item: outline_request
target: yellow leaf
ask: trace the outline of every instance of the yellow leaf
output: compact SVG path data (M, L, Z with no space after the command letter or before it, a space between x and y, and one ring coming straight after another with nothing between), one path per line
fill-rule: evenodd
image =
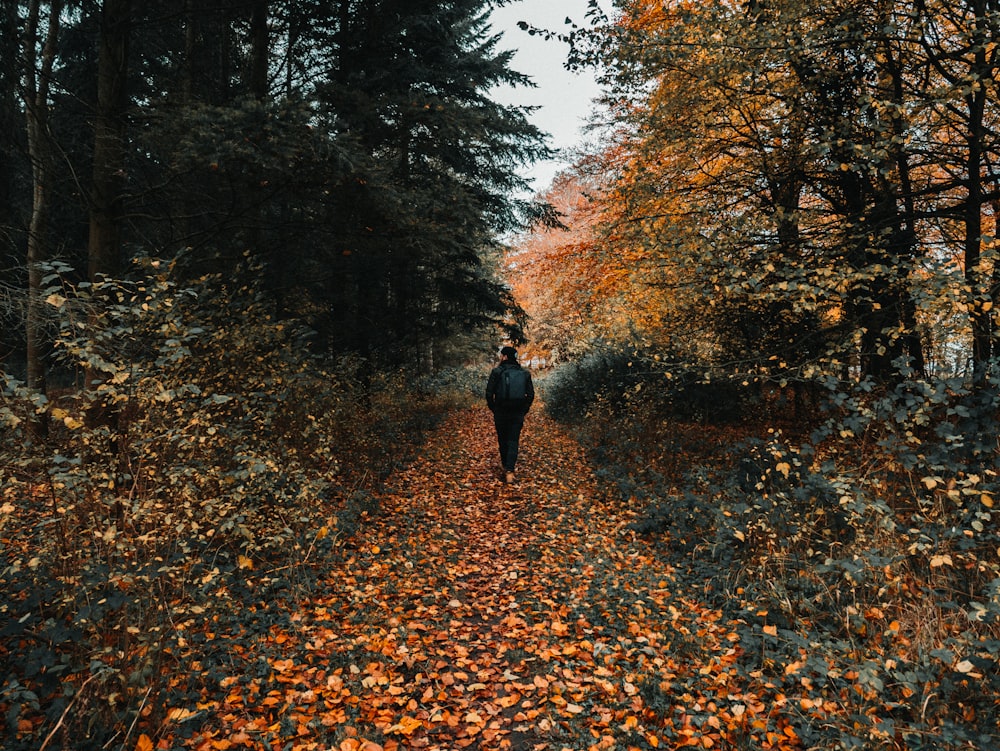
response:
M933 567L952 566L953 562L949 554L945 554L943 555L939 555L933 556L930 560L930 566Z
M791 468L790 464L786 462L780 462L775 467L777 471L787 478L790 474Z
M183 722L195 716L197 712L182 708L176 708L169 711L167 715L167 720L175 722Z
M984 493L981 496L981 503L988 508L992 508L994 504L992 497L988 494Z
M248 557L243 555L238 555L238 564L239 568L252 570L254 566L253 560Z
M763 628L764 633L773 636L777 636L777 627L773 625L765 625Z
M921 479L923 483L927 489L932 490L936 487L938 483L936 479L932 477L925 477Z

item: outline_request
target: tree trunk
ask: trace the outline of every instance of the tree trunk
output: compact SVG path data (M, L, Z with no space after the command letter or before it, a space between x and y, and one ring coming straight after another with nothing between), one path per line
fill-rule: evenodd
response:
M0 133L13 133L20 120L16 97L21 76L15 63L19 58L18 52L17 19L13 3L4 3L0 15L0 58L3 62L0 72ZM14 157L16 146L13 139L7 139L0 149L0 229L4 234L4 245L8 242L9 232L6 228L14 225L13 209L14 183ZM7 248L0 248L0 253L6 255Z
M33 0L29 5L23 41L25 90L24 94L28 147L33 182L32 205L27 238L28 294L26 328L27 387L44 395L46 391L46 356L51 346L44 323L45 313L42 284L44 265L51 257L47 239L48 203L54 151L48 126L50 81L59 30L61 1L55 0L50 4L45 41L39 52L40 0ZM40 418L30 425L30 432L36 439L44 437L47 422Z
M113 278L120 276L122 264L120 229L125 181L125 147L126 129L128 52L131 17L131 0L104 0L101 13L98 66L98 93L95 131L88 254L88 274L91 281L97 281L100 277Z
M966 139L966 194L963 208L964 244L964 260L972 334L973 381L981 385L988 377L993 356L992 323L994 313L986 303L991 301L990 281L982 267L982 216L985 203L982 172L984 161L984 122L988 87L980 86L965 96L968 116ZM978 73L991 70L985 45L981 45L975 54L974 71ZM982 21L985 8L978 1L970 5L976 12L977 23ZM982 40L985 32L976 28L974 38Z
M254 0L252 9L251 24L251 54L249 83L251 92L255 99L260 102L265 102L268 96L269 45L268 22L268 0Z
M197 45L198 33L197 18L194 11L194 0L185 0L184 8L185 30L185 41L184 56L182 66L182 76L180 90L182 102L186 105L191 103L193 91L193 80L195 76L195 53Z

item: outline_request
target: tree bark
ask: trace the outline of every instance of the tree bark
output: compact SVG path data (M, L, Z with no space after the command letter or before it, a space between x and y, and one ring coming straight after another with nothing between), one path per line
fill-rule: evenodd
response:
M45 327L45 303L43 293L44 264L52 258L47 238L48 204L54 152L48 123L50 82L59 30L61 1L50 2L45 39L40 50L38 34L41 18L41 0L32 0L29 5L22 45L24 55L25 105L28 148L33 180L32 205L27 238L28 296L26 328L27 387L39 393L46 393L46 356L51 347ZM43 438L46 431L46 421L38 418L29 428L34 438Z
M992 324L994 313L984 304L991 300L990 280L982 267L982 239L983 211L986 201L983 188L983 178L985 129L984 125L988 90L986 86L978 86L965 96L967 111L966 156L966 192L963 209L965 274L969 293L969 304L972 332L973 381L981 385L989 375L994 352L992 337ZM973 38L980 43L974 47L973 69L975 73L989 75L992 69L987 59L986 39L988 31L978 26L985 23L985 2L974 0L970 4L977 26L973 31Z
M98 66L98 91L95 131L88 253L88 274L91 281L120 276L122 264L120 228L125 184L125 146L126 132L128 52L131 20L131 0L104 0L101 13Z
M251 31L250 90L255 99L260 102L266 101L268 96L269 37L268 28L268 0L254 0L252 9L251 24Z

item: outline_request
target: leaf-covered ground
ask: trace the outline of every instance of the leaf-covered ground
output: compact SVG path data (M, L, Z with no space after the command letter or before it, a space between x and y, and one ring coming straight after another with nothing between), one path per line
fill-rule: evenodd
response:
M517 483L510 487L500 482L492 424L484 408L457 412L434 433L420 458L392 479L376 515L330 574L325 596L294 605L285 625L256 630L257 634L201 634L228 651L213 663L233 666L230 674L216 670L191 705L170 707L165 724L140 736L139 748L258 749L476 749L779 748L799 746L786 714L829 710L787 698L763 681L737 679L738 636L680 584L671 566L628 528L633 513L602 496L582 448L539 409L528 416Z

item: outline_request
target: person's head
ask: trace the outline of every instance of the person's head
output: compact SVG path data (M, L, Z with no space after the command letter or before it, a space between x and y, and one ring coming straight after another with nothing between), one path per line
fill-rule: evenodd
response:
M502 359L508 362L516 362L517 356L517 352L515 348L510 346L504 346L500 351Z

